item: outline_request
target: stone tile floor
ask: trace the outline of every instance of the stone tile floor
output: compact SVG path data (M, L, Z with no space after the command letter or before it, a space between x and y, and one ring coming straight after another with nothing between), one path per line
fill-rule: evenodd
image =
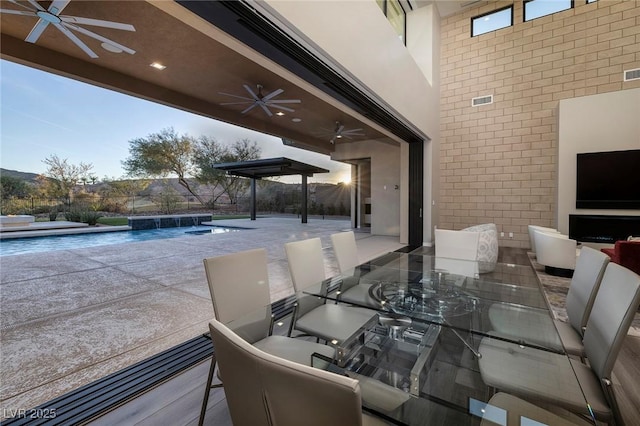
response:
M283 246L285 242L320 236L323 243L327 276L337 274L337 267L330 242L330 234L349 229L350 221L310 219L308 225L295 218L259 218L255 221L246 220L216 221L216 225L255 228L227 234L191 235L179 238L31 254L0 257L0 407L3 411L31 408L205 332L213 311L202 263L203 258L264 246L268 250L271 293L274 301L293 293ZM401 247L398 237L373 236L366 233L356 233L361 261Z

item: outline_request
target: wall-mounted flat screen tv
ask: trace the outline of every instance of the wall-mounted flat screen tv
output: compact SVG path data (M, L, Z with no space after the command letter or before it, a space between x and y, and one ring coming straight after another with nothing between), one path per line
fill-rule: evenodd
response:
M640 209L640 149L636 150L615 151L577 154L577 177L576 208L607 209Z

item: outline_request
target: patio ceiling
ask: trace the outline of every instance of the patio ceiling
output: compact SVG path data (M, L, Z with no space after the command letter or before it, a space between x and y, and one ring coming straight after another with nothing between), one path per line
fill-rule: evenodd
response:
M362 140L378 140L395 144L399 139L382 127L322 92L312 85L238 41L177 3L170 1L152 2L140 1L73 1L64 7L60 15L97 19L133 25L135 32L80 23L73 24L134 50L135 54L111 52L102 47L102 42L77 31L71 31L99 57L93 59L53 25L48 25L34 44L25 41L39 19L33 16L4 13L0 14L1 58L205 116L290 140L295 145L328 154L336 148L330 141L338 121L346 130L359 128L364 136L352 135L351 139L343 138L335 143L346 143ZM275 99L300 99L300 103L280 104L295 110L282 116L274 115L279 109L269 108L274 114L270 118L259 105L243 114L249 104L227 105L221 104L241 100L221 93L249 97L245 84L255 91L258 84L263 86L264 96L278 89L284 90ZM35 7L27 1L13 2L2 0L0 8L25 12ZM165 65L167 69L157 70L150 66L154 61ZM47 10L52 2L40 1L39 5Z

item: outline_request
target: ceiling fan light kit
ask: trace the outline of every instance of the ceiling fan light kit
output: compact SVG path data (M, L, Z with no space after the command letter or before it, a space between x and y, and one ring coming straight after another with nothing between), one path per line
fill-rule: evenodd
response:
M104 49L110 52L117 53L125 52L134 55L136 51L82 27L78 26L78 24L128 31L136 31L133 25L103 20L59 14L69 5L70 0L53 0L47 10L35 0L28 0L28 5L22 3L17 0L7 0L11 3L21 7L27 10L7 9L0 9L0 13L11 15L25 16L39 18L24 41L35 44L48 26L52 25L56 28L91 58L98 58L97 54L73 32L79 33L99 41Z

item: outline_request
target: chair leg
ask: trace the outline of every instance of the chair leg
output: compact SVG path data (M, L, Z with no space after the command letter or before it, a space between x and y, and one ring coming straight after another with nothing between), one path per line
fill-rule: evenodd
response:
M204 421L210 393L212 386L213 377L215 372L216 362L215 352L212 356L208 377L202 405L199 420L198 426L202 426ZM221 385L215 385L215 387L219 387Z
M625 424L622 418L613 389L613 385L610 379L603 379L604 387L605 391L605 395L611 408L613 414L613 418L614 422L613 425L623 425Z

